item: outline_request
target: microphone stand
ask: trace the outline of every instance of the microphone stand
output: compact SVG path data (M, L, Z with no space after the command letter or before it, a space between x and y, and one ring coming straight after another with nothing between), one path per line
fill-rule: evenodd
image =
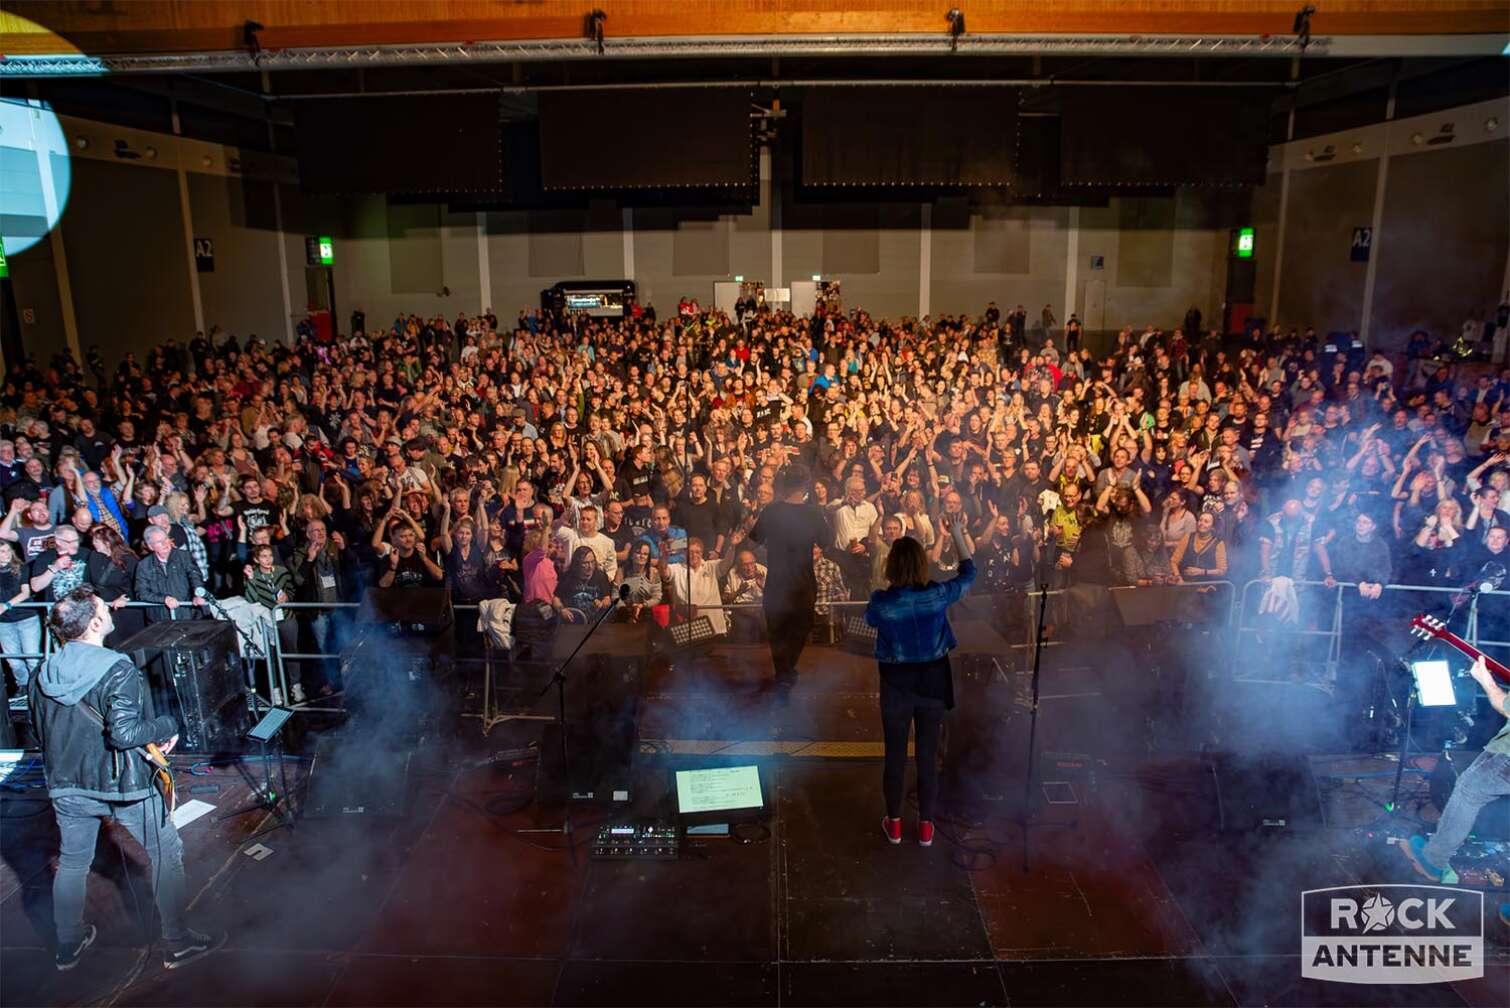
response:
M1023 796L1018 821L1023 833L1023 872L1030 872L1030 830L1035 824L1031 806L1033 785L1036 771L1036 731L1039 713L1041 688L1041 660L1043 649L1050 575L1056 564L1058 550L1045 521L1043 549L1040 554L1036 579L1039 601L1036 617L1031 680L1031 705L1029 711L1028 751L1023 783ZM1042 823L1053 828L1069 828L1073 823Z
M562 784L564 791L563 823L561 827L517 829L519 834L559 834L566 837L566 846L571 858L575 864L574 834L571 813L572 788L568 748L565 694L567 679L565 671L581 650L606 620L628 596L628 585L621 585L619 591L571 652L554 670L549 681L537 694L537 698L542 697L554 687L557 692L557 705Z

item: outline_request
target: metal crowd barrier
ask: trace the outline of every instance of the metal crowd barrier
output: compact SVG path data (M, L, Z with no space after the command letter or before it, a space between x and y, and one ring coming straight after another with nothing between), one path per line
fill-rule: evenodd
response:
M1332 674L1341 655L1345 592L1357 588L1357 582L1337 582L1329 588L1322 581L1295 581L1294 586L1303 592L1302 610L1329 596L1329 605L1320 618L1287 626L1256 619L1255 591L1269 588L1270 582L1260 578L1246 581L1240 589L1230 580L1179 583L1157 586L1162 591L1226 592L1227 600L1214 605L1212 623L1231 631L1239 645L1263 635L1294 643L1297 661L1321 664ZM1038 605L1045 595L1051 605L1067 606L1075 593L1092 600L1097 590L1110 594L1147 590L1137 586L1097 586L1081 585L1043 590L1035 588L1002 593L972 593L966 597L988 610L1004 602L1021 605L1022 641L1005 645L1008 650L1020 653L1034 648ZM340 660L341 654L323 651L284 651L275 621L264 625L265 637L262 656L250 655L251 661L263 660L267 667L265 703L289 699L287 661ZM1479 649L1510 649L1510 641L1479 638L1479 610L1483 605L1510 606L1510 591L1478 592L1468 601L1465 640ZM661 602L686 619L708 611L720 610L726 613L763 611L761 603L688 604ZM39 610L44 624L41 652L0 654L6 660L45 661L54 653L54 642L44 626L51 603L25 602L16 607ZM333 612L358 609L359 602L287 602L277 608L289 615L318 611ZM1414 592L1428 597L1460 595L1461 589L1435 586L1391 584L1384 591L1398 598ZM847 616L859 616L867 601L840 600L818 604L834 625ZM327 711L337 709L317 706L313 700L291 706L304 711ZM474 613L481 607L466 603L454 605L454 611ZM133 601L125 604L130 608L160 608L157 603ZM1066 642L1059 636L1044 639L1045 646L1060 646ZM484 655L491 681L491 642ZM1306 643L1320 638L1324 643L1320 652ZM1265 648L1265 654L1273 659L1274 648Z
M1335 581L1330 587L1324 581L1298 580L1291 582L1298 593L1299 611L1294 625L1263 619L1253 598L1256 591L1268 592L1273 580L1260 578L1245 582L1233 616L1238 644L1256 640L1261 636L1289 643L1296 663L1322 666L1324 676L1334 676L1340 660L1345 626L1344 612L1349 591L1355 591L1360 583ZM1510 590L1467 592L1462 588L1428 585L1385 584L1379 601L1380 614L1408 621L1413 614L1399 606L1411 594L1420 595L1424 603L1416 608L1417 613L1430 608L1426 600L1465 596L1466 619L1463 640L1479 649L1510 649L1510 642L1479 637L1479 612L1484 605L1507 607L1503 611L1510 612ZM1306 640L1323 638L1324 650L1306 646ZM1328 609L1317 614L1318 601L1329 598ZM1267 646L1264 651L1272 660L1276 649ZM1321 619L1306 619L1308 606L1312 616L1321 615ZM1391 602L1397 611L1391 613Z

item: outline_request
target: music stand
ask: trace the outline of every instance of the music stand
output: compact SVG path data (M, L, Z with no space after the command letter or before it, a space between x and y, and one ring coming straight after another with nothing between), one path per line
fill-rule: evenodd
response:
M258 742L263 770L262 786L253 789L253 800L219 817L220 821L257 809L263 809L274 814L278 821L241 840L244 844L283 827L294 828L295 816L289 802L289 791L285 756L281 741L281 731L294 712L284 707L272 707L245 736ZM273 786L268 750L269 742L275 746L279 763L280 791Z
M1385 806L1386 812L1393 813L1397 811L1400 790L1411 741L1414 711L1417 706L1434 707L1451 707L1456 705L1449 664L1443 660L1413 660L1406 665L1411 675L1411 686L1408 694L1403 733L1390 800Z

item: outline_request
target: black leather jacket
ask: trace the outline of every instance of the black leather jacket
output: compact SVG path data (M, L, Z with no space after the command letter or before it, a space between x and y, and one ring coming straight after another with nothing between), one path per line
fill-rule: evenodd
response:
M38 675L32 678L29 696L33 726L43 752L45 778L50 798L77 795L118 802L140 800L152 794L150 766L140 753L131 751L152 742L164 742L177 733L176 721L170 716L148 717L145 679L130 659L117 661L77 705L64 705L43 694ZM87 702L104 720L103 728L82 706Z

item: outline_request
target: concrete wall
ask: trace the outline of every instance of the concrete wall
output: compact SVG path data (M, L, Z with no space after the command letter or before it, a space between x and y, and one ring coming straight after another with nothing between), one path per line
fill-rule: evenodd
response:
M176 173L166 169L88 159L75 159L71 200L61 223L81 349L98 343L108 364L133 351L142 359L144 352L173 335L184 344L195 332L186 243Z
M243 336L287 336L291 317L324 298L320 271L305 266L305 235L330 235L336 242L335 291L339 328L358 305L376 325L408 312L448 315L491 307L504 319L538 303L539 291L559 280L632 278L663 314L683 294L711 304L713 284L740 275L778 287L816 275L843 281L845 304L890 317L980 312L988 301L1025 305L1034 319L1047 301L1061 321L1077 310L1090 330L1179 322L1192 304L1213 322L1220 317L1226 279L1228 229L1247 223L1256 228L1255 313L1286 325L1371 330L1376 343L1398 344L1417 326L1454 333L1464 317L1496 305L1506 283L1510 236L1510 141L1486 126L1491 115L1510 123L1510 103L1501 100L1272 147L1268 180L1249 194L1185 190L1171 197L1118 197L1104 207L975 206L954 197L921 204L804 199L787 180L792 167L762 159L760 201L753 207L621 208L607 199L578 210L452 214L442 204L394 204L381 197L305 197L292 177L292 162L190 140L66 119L75 154L73 198L61 225L66 271L45 241L11 261L16 297L38 320L22 327L28 351L43 357L74 342L60 290L71 286L78 348L99 342L109 360L172 335L187 340L200 319ZM212 237L217 255L215 273L191 273L186 239ZM1372 262L1350 261L1352 230L1375 227ZM119 160L112 141L121 137L153 157ZM1447 124L1457 131L1450 144L1433 143Z

